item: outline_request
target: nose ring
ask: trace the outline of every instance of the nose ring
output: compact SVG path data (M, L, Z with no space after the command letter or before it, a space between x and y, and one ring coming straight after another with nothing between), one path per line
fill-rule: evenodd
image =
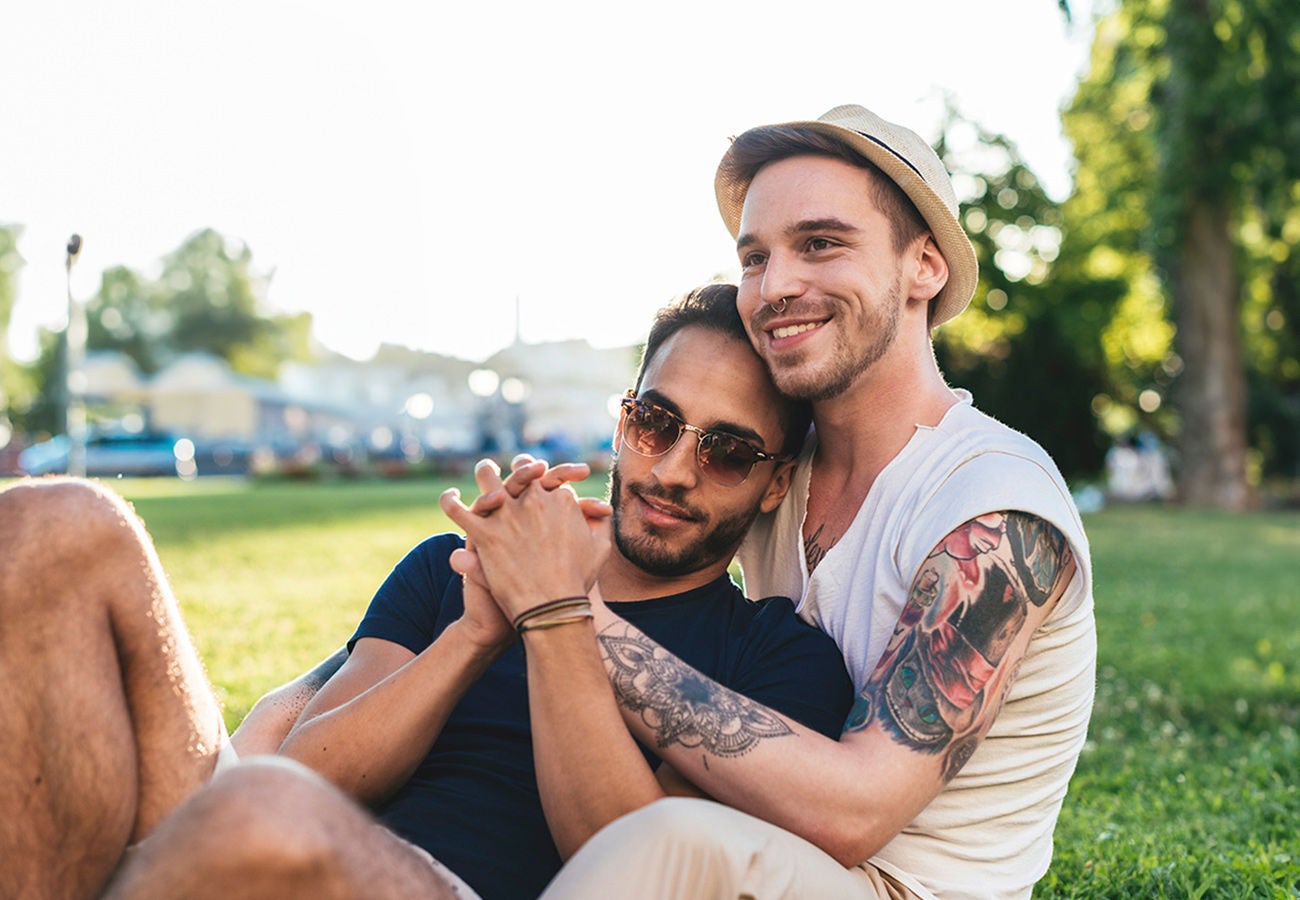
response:
M779 305L771 303L768 304L773 311L778 314L782 313L786 310L789 297L782 297L779 301Z

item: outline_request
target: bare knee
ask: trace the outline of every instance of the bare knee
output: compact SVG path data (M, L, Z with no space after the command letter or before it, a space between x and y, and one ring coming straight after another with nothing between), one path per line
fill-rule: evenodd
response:
M163 821L120 870L105 898L143 900L181 896L193 898L228 898L233 884L242 898L278 898L288 896L343 897L360 896L339 859L350 827L373 821L341 793L305 767L284 759L264 757L244 762L213 780Z
M367 820L366 814L332 785L307 768L282 758L263 757L246 761L218 777L193 800L196 831L213 844L214 850L244 871L280 873L288 877L303 873L327 871L338 852L339 819Z
M105 540L138 540L142 530L138 518L128 503L116 494L94 482L76 478L46 478L22 481L0 492L0 532L4 537L4 545L16 551L9 555L12 559L43 558L73 548L81 548L88 553L101 548Z
M26 608L31 597L42 598L35 613L43 609L57 615L59 602L79 595L66 589L69 585L84 585L105 567L127 563L137 570L142 562L153 557L144 528L130 506L116 494L92 481L69 478L47 478L22 481L0 492L0 543L7 551L0 560L0 603L10 616Z
M18 504L15 508L24 511L24 515L36 518L42 517L43 511L60 514L69 510L84 510L103 505L129 510L129 505L116 494L95 481L69 477L45 477L36 479L24 479L13 484L0 491L0 509L6 509L8 504Z

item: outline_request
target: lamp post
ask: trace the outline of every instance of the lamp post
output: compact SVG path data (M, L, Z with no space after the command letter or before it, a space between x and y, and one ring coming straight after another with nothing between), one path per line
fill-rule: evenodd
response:
M83 368L86 347L87 327L84 308L76 302L72 291L71 272L82 246L80 234L73 234L67 243L66 270L68 320L65 336L65 388L66 394L65 425L69 443L68 474L84 477L86 473L86 448L85 375Z

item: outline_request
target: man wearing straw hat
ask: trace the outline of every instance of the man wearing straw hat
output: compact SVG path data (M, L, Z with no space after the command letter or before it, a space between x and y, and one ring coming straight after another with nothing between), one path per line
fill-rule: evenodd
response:
M935 361L930 333L968 305L978 280L976 255L958 220L958 204L945 167L921 137L858 106L841 106L815 120L755 128L736 138L719 166L716 185L721 215L736 240L742 271L738 305L750 337L781 391L813 402L815 430L782 507L756 524L741 554L748 594L793 597L800 615L833 636L846 658L859 695L838 742L793 725L741 754L686 745L634 712L645 704L636 680L613 678L629 727L718 803L667 799L617 821L592 838L553 883L547 896L606 896L615 883L620 897L873 897L1026 896L1050 864L1054 824L1084 740L1094 692L1095 644L1088 545L1076 510L1056 466L1035 443L977 411L968 393L948 387ZM508 506L486 518L457 518L476 544L489 584L497 566L521 565L520 547L494 543L493 531L506 528ZM631 627L598 608L598 635L623 637Z

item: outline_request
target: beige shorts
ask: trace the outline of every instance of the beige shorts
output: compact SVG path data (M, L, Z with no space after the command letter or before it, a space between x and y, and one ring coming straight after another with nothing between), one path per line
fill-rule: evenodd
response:
M849 870L806 840L751 816L710 801L685 798L672 798L655 802L608 825L584 845L547 888L541 900L602 900L613 895L628 900L656 900L667 897L717 898L776 898L783 900L919 900L923 895L911 890L900 878L868 863Z

